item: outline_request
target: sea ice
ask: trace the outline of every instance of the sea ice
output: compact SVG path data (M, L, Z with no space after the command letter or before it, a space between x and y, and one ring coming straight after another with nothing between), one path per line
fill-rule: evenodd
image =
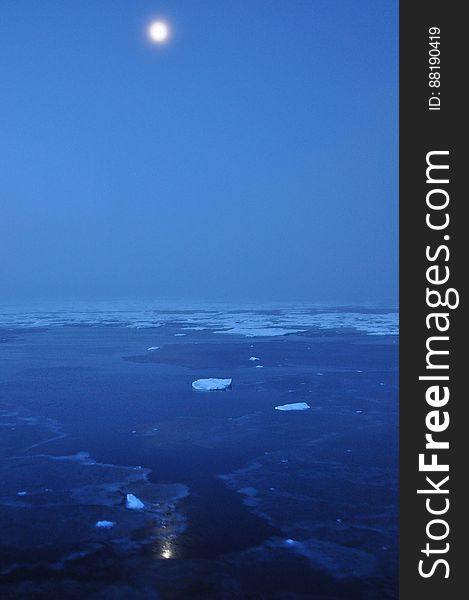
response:
M197 391L214 391L231 389L232 383L232 379L226 379L209 378L205 379L198 379L192 383L192 388Z
M257 357L252 356L248 359L251 361L258 361L261 360Z
M112 521L104 520L99 520L101 521L97 521L95 525L97 528L110 529L114 527L116 523Z
M223 308L205 305L197 312L191 314L191 319L187 318L187 307L181 306L169 312L164 308L140 303L131 307L107 303L91 308L87 305L76 305L71 309L58 313L40 306L31 311L1 311L0 323L7 326L13 324L21 327L58 326L70 324L109 324L137 328L153 328L175 323L179 326L181 322L188 323L183 329L214 329L219 333L244 335L249 337L262 336L280 336L304 331L308 328L333 329L346 332L352 330L369 335L398 335L399 329L398 312L394 310L387 312L348 312L324 310L312 307L298 307L286 306L277 310L266 309L261 312L228 304Z
M175 333L174 336L177 337L181 337L187 335L184 333Z
M303 329L288 329L274 326L270 327L259 327L255 325L248 326L241 326L231 327L228 329L213 331L217 334L233 334L242 335L246 337L267 337L284 336L288 334L300 333L306 331Z
M135 496L136 495L131 494L127 494L126 497L126 508L133 510L142 510L144 507L144 503Z
M255 368L263 368L263 365L256 365Z
M275 410L284 411L301 411L309 409L310 407L307 403L303 402L299 402L301 403L294 403L277 406L276 405Z
M148 348L147 351L155 351L160 349L160 347L156 346L152 346Z

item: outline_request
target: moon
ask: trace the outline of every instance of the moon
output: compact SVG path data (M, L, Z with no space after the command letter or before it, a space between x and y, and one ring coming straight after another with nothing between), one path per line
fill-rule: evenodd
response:
M161 21L155 21L149 25L148 32L150 37L152 41L161 44L165 42L169 37L170 31L168 26L165 22Z

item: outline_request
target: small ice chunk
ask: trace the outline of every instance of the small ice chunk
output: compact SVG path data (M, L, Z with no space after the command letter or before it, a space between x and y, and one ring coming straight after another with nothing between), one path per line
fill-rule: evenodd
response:
M184 333L175 333L174 336L177 337L181 337L187 335Z
M295 545L297 542L294 540L290 538L289 538L285 540L284 539L284 543L287 545L292 546L290 545Z
M100 528L106 529L110 529L114 527L116 523L112 521L104 520L100 520L96 522L95 527Z
M27 492L25 491L21 491L17 492L17 495L20 496L26 496L27 494Z
M256 365L255 368L263 368L263 365Z
M198 379L192 383L192 388L197 391L214 391L231 389L232 383L232 379L226 379L209 378L205 379Z
M158 350L161 348L157 346L152 346L146 349L150 352Z
M133 510L142 510L144 507L144 503L134 495L132 494L127 494L126 497L126 508Z
M252 356L248 359L251 361L259 361L260 359L260 358L253 356Z
M307 403L303 402L298 402L300 403L294 403L277 406L276 405L275 410L284 411L301 411L309 409L310 407Z

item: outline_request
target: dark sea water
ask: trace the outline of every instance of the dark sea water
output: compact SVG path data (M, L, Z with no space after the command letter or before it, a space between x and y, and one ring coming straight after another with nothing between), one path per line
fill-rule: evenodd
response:
M397 314L373 310L208 312L199 310L137 314L114 311L2 314L0 320L0 409L1 453L0 514L1 542L0 598L282 599L379 600L397 598L398 504L398 361ZM193 380L210 377L233 378L232 390L202 393L191 390ZM275 406L306 401L309 410L280 412ZM143 501L144 510L132 510L126 506L127 493ZM115 524L110 529L95 527L102 519Z

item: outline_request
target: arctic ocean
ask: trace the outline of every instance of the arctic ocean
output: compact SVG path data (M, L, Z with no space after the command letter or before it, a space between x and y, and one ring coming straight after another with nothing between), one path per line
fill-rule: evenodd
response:
M313 589L317 598L386 600L397 596L398 465L398 325L396 309L304 306L238 307L223 305L166 307L103 305L65 307L1 308L0 320L2 461L1 466L1 598L272 598L307 598Z

